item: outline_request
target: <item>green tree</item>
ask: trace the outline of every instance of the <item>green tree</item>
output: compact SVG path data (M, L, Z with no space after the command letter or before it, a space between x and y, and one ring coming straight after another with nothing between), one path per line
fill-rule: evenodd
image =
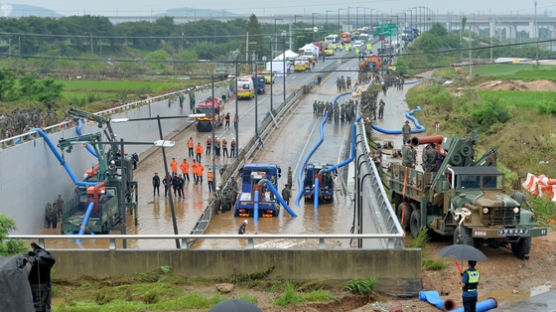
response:
M8 70L0 70L0 101L4 101L13 99L15 95L15 81L16 83L15 75L12 71Z
M164 71L166 67L164 62L155 62L158 61L163 61L168 59L170 55L164 50L160 49L149 53L145 58L145 60L150 61L156 61L154 62L147 63L148 68L151 70L163 72Z
M35 93L36 99L45 104L50 108L56 101L60 100L63 88L62 84L57 82L56 79L50 77L45 79L40 80L40 82L35 84L36 86L34 93Z
M464 16L463 18L462 16L461 25L461 30L460 30L461 32L465 30L466 22L467 22L467 18Z
M10 218L0 213L0 256L7 256L27 252L24 241L11 239L7 239L7 235L11 232L13 232L17 227L14 221Z
M249 18L248 22L245 28L246 36L242 42L240 49L240 60L246 55L246 47L247 33L249 42L248 46L248 60L252 60L253 51L254 53L255 51L259 60L261 56L268 54L267 44L264 43L263 31L261 27L255 14L251 14Z

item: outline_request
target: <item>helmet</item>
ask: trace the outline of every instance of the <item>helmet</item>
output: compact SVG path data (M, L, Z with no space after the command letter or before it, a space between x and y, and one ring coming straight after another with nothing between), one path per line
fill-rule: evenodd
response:
M218 187L216 187L216 190L219 191L221 189Z
M248 224L248 220L246 218L244 221L244 224Z

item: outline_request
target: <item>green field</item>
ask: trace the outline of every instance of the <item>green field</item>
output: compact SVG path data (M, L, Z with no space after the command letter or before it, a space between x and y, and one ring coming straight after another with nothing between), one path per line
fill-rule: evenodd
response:
M78 90L84 90L123 91L136 91L149 88L154 92L159 92L167 90L174 90L186 87L185 83L176 81L121 81L117 80L113 81L109 80L66 80L60 81L63 85L65 91Z
M539 106L544 105L548 103L556 103L556 92L545 92L523 91L478 91L480 97L484 99L491 98L497 98L501 99L504 103L513 107L516 107L528 109L537 110Z
M537 66L530 64L497 64L495 65L488 65L473 69L473 72L482 76L492 76L503 79L522 80L527 81L543 79L550 80L556 80L556 66L548 65L541 65Z

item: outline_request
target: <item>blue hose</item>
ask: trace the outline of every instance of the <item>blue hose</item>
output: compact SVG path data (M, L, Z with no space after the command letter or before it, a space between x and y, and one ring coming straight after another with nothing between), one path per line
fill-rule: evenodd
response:
M78 125L76 129L76 133L80 136L82 136L82 123L81 119L78 119ZM96 158L98 158L98 156L97 154L90 144L88 144L87 143L86 148L89 152L90 153Z
M88 220L92 211L94 206L94 202L90 201L89 204L82 221L82 223L79 230L78 235L83 235L85 231L86 225L87 227ZM82 240L78 239L75 241L79 242Z
M411 133L420 133L425 132L426 128L420 124L416 118L412 116L416 111L420 111L421 110L421 106L416 107L418 108L412 110L408 112L406 112L406 118L412 120L417 128L418 129L413 129L412 128ZM370 126L375 130L385 134L402 134L402 130L386 130L374 125Z
M455 305L454 301L450 299L446 300L442 300L439 295L437 291L421 291L419 294L419 300L424 301L426 301L435 306L439 309L443 311L446 311L455 307Z
M352 131L352 137L351 154L350 158L341 163L338 164L326 169L326 173L327 173L331 172L348 164L353 160L355 156L355 152L356 130L356 123L360 121L361 117L358 117L353 124Z
M267 184L270 190L273 192L275 196L282 205L288 212L292 217L297 217L297 215L286 203L276 189L269 180L267 180Z
M497 307L497 301L493 298L489 298L487 299L476 303L476 311L479 312L484 312ZM464 312L464 307L453 310L450 311L452 312Z
M315 179L314 192L314 209L317 210L318 210L319 198L319 179L317 178Z
M65 169L75 185L82 186L94 186L100 182L83 182L78 180L67 163L62 157L53 144L47 135L42 130L37 128L34 128L29 131L32 132L36 132L40 134L44 139L47 144L53 153L60 163Z
M259 212L259 191L257 190L255 190L254 197L254 208L253 215L255 226L258 224Z

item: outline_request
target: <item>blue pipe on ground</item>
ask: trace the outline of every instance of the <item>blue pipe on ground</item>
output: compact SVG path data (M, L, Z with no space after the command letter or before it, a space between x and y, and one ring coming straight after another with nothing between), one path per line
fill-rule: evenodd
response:
M44 139L47 144L53 153L60 163L65 169L75 185L82 186L93 186L99 183L100 182L83 182L78 180L67 163L56 149L52 142L43 130L36 128L34 128L29 131L32 132L36 132L40 134Z
M319 179L317 178L315 179L314 194L314 209L317 210L318 210L319 198Z
M497 308L497 302L495 298L491 297L487 299L476 303L476 312L483 312L487 311L491 309ZM464 312L463 308L464 307L453 310L450 311L452 312Z
M79 230L78 235L83 235L85 231L86 226L88 222L89 218L94 206L94 202L90 201L89 204L82 221L82 223ZM79 242L82 240L78 239L75 241Z
M439 295L437 291L421 291L419 294L419 300L424 301L426 301L435 306L439 309L443 311L449 311L455 308L455 303L452 299L442 300Z
M81 119L78 119L78 125L76 128L76 133L80 136L82 136L82 123ZM88 144L87 143L86 148L89 152L90 153L96 158L98 158L98 156L97 154L90 144Z
M259 213L259 191L257 190L255 190L254 197L254 207L253 216L255 225L259 224L258 223Z
M326 173L332 172L332 171L342 167L350 163L354 159L356 151L355 151L356 131L356 123L360 122L361 117L358 117L353 124L352 129L352 136L351 153L350 158L349 158L343 162L326 169Z
M282 205L292 217L297 217L297 214L288 206L279 193L269 180L267 180L267 184L269 188L274 194L276 198Z
M414 123L417 128L418 129L413 129L412 128L411 133L421 133L423 132L427 129L421 125L416 118L411 115L416 112L421 110L421 106L418 106L417 108L408 112L406 112L406 118L411 119ZM373 129L382 133L387 134L402 134L402 130L386 130L379 127L375 125L371 125Z

